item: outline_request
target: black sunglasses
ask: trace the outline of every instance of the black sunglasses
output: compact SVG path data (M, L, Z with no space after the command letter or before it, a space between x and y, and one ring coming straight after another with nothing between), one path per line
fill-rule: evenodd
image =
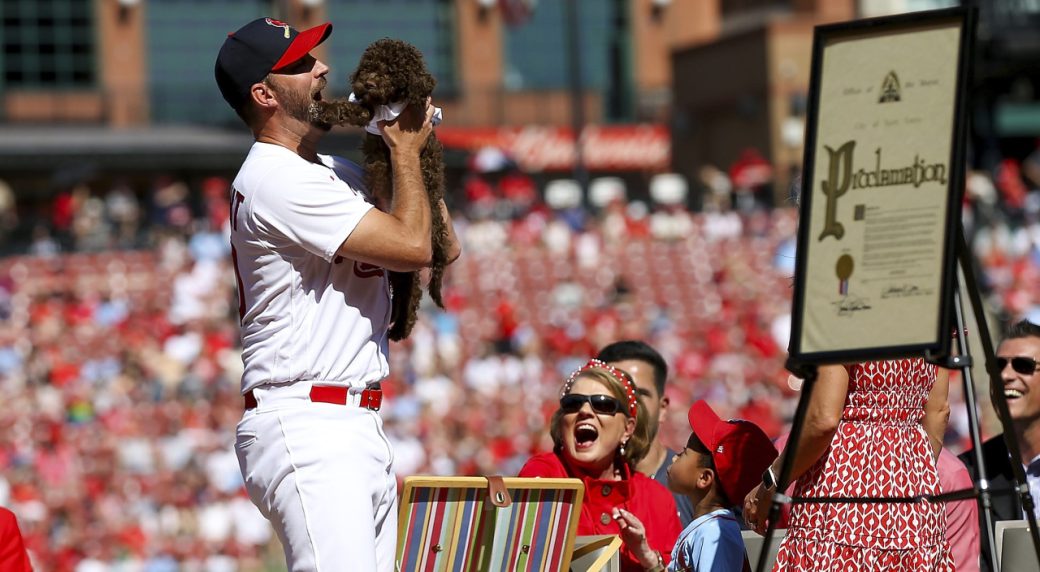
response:
M1027 357L1010 357L1012 358L996 357L996 361L999 371L1003 371L1010 361L1013 370L1019 374L1030 375L1036 372L1037 366L1037 360Z
M579 411L585 403L589 403L592 409L595 413L607 415L614 415L620 412L624 412L624 406L620 401L612 397L605 395L593 395L573 394L564 395L560 400L560 408L566 414L575 413Z

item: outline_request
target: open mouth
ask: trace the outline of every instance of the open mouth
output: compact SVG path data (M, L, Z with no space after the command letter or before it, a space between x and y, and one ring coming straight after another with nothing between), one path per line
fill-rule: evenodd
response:
M1012 400L1017 399L1023 397L1024 393L1016 389L1009 388L1005 388L1004 393L1006 399Z
M315 101L322 101L322 92L327 85L327 81L324 77L320 78L320 82L316 89L312 92L312 99Z
M576 426L574 431L575 443L577 449L582 450L590 448L595 443L598 438L598 431L592 424L586 423L581 423Z

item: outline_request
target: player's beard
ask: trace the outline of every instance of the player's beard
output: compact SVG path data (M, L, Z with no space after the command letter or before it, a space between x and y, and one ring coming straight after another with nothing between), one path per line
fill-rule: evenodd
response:
M302 90L275 88L281 99L280 103L285 114L292 118L302 122L308 123L326 131L331 129L331 124L318 119L317 111L321 102L314 98L323 90L327 83L326 78L320 78L320 83L316 88L305 94Z

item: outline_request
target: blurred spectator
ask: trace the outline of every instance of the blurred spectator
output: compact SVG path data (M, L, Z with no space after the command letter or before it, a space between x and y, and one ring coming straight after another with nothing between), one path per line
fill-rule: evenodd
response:
M730 210L732 206L732 194L733 186L731 181L726 174L713 165L704 165L698 172L699 181L705 191L702 200L702 212L725 212Z
M53 237L48 229L45 225L39 224L33 227L32 236L32 241L28 248L28 254L37 257L46 258L55 256L61 251L61 247L57 240Z
M105 215L105 204L100 198L93 196L88 192L83 196L73 216L72 231L75 249L84 252L109 250L111 248L110 239L113 233L110 225Z
M168 176L159 176L154 182L151 194L151 207L150 220L153 225L180 230L186 230L192 220L192 214L188 203L189 193L189 188L184 182Z
M62 191L55 197L51 210L51 229L62 248L71 250L73 246L73 226L76 215L83 203L89 195L89 188L82 184Z
M1012 213L1020 211L1024 208L1028 189L1022 179L1019 162L1015 159L1007 158L1002 161L998 167L995 179L996 185L1001 192L1004 206Z
M125 183L118 183L107 194L105 200L105 213L114 228L115 238L114 242L116 247L124 249L133 247L137 245L137 235L140 223L140 209L137 198L131 188Z
M225 177L207 177L202 182L202 193L204 217L205 223L204 227L213 230L219 230L230 223L230 183Z
M729 176L733 186L734 206L742 212L748 212L760 206L770 207L773 205L772 195L773 167L757 149L749 147L741 151L739 158L729 167Z

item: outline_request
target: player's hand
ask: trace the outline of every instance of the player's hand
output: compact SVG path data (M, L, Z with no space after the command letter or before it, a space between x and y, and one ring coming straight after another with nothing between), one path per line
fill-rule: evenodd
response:
M652 550L647 542L645 526L633 513L621 508L614 508L612 516L620 527L622 541L637 557L644 568L649 568L657 564L657 553Z
M384 141L392 151L418 154L420 152L433 131L432 121L435 109L431 102L431 98L427 98L425 108L418 108L412 105L407 106L396 119L389 121L380 121L378 125L381 131Z

